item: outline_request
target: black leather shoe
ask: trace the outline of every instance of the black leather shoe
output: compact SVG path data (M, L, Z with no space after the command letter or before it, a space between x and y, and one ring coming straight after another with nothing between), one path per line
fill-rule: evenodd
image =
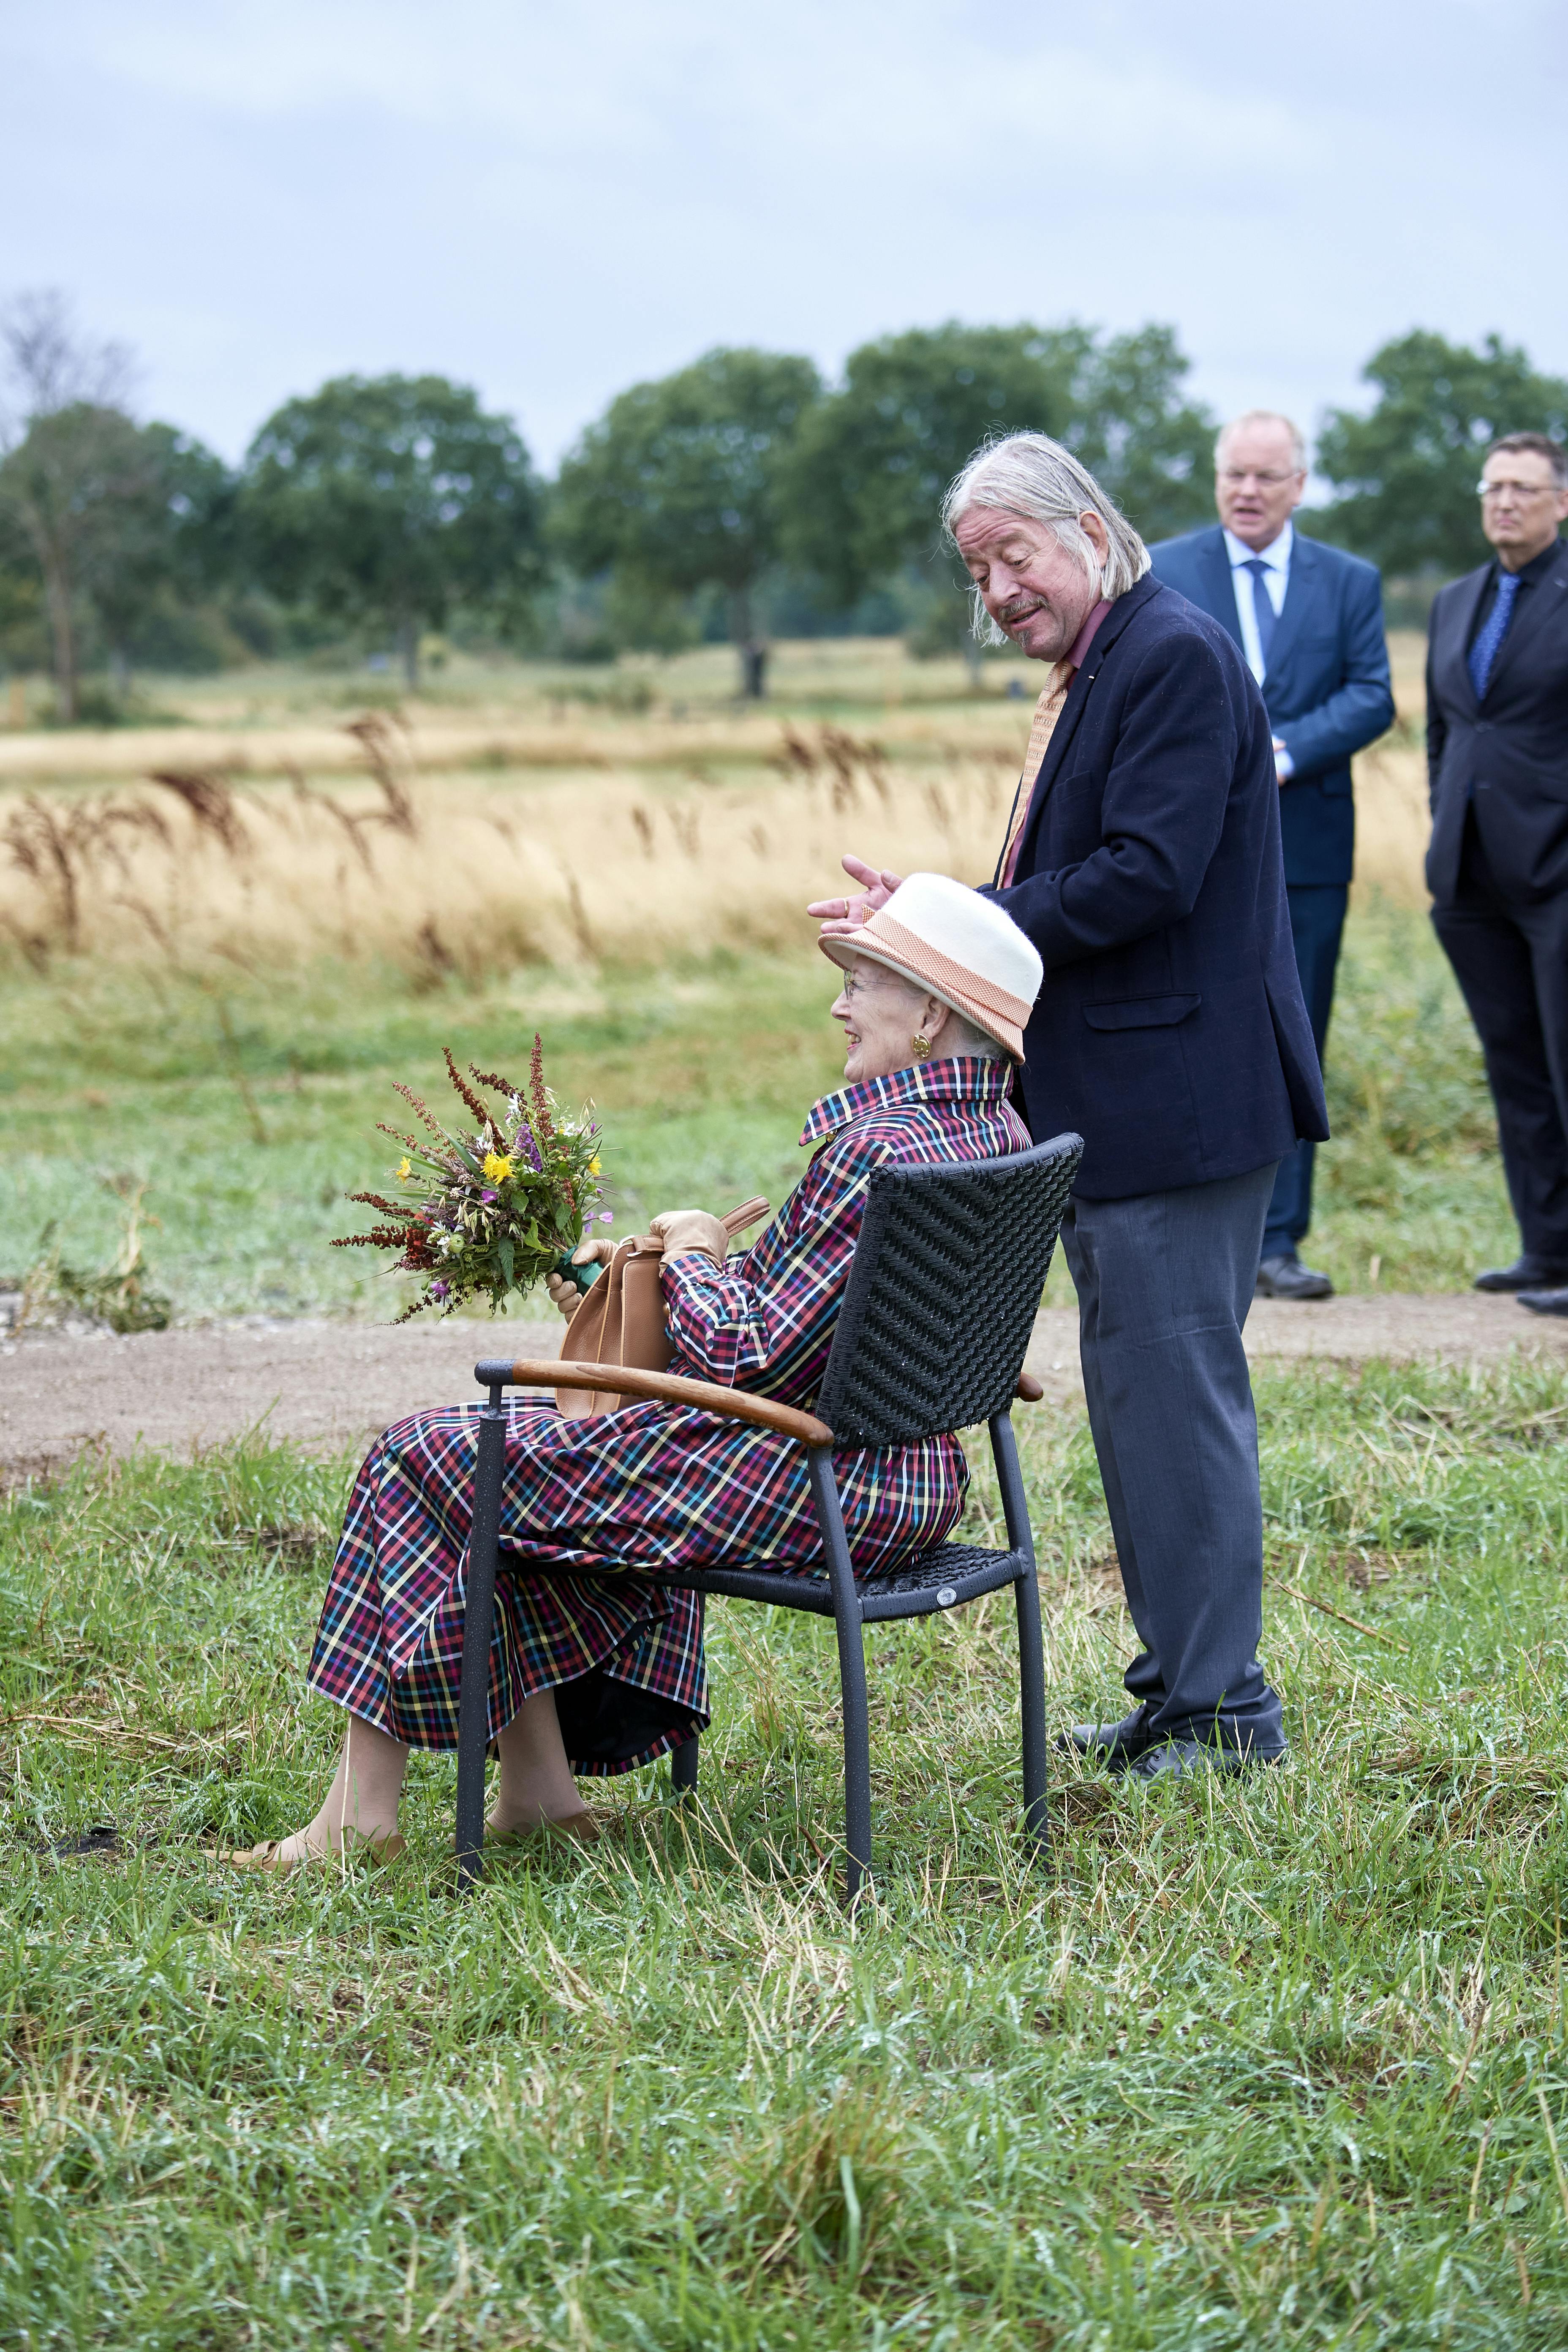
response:
M1550 1290L1568 1281L1568 1264L1551 1260L1527 1252L1509 1266L1484 1270L1474 1278L1472 1286L1479 1290L1492 1293L1517 1293Z
M1259 1265L1256 1285L1256 1296L1300 1301L1324 1299L1333 1295L1333 1286L1328 1276L1303 1265L1294 1251L1265 1257Z
M1233 1775L1280 1761L1283 1751L1266 1753L1227 1748L1210 1743L1181 1738L1166 1740L1147 1748L1125 1765L1127 1777L1145 1782L1190 1776L1205 1770Z
M1537 1314L1568 1318L1568 1287L1543 1287L1521 1291L1517 1296L1517 1303Z
M1146 1727L1152 1710L1145 1704L1117 1723L1107 1725L1074 1725L1057 1743L1059 1748L1073 1749L1090 1761L1104 1763L1111 1770L1120 1770L1151 1746L1152 1736Z

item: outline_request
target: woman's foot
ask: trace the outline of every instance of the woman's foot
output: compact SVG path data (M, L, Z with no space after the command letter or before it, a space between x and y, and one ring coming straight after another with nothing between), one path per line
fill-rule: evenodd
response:
M598 1822L591 1812L583 1809L563 1816L541 1815L504 1822L498 1809L486 1816L486 1842L495 1843L520 1843L552 1832L584 1843L594 1843L602 1833Z
M405 1848L396 1828L401 1789L410 1749L361 1718L350 1717L343 1748L333 1780L318 1813L302 1828L285 1838L232 1853L226 1858L237 1866L285 1874L315 1863L335 1860L346 1853L368 1860L394 1860Z
M487 1819L487 1834L495 1839L526 1837L549 1825L585 1841L597 1835L597 1826L584 1807L565 1755L552 1691L544 1691L525 1701L513 1719L497 1737L500 1773L494 1801Z
M395 1832L378 1837L369 1837L350 1827L334 1845L316 1843L314 1823L282 1841L267 1841L255 1847L230 1851L222 1857L235 1867L282 1876L313 1864L348 1860L378 1863L394 1861L405 1852L405 1840Z

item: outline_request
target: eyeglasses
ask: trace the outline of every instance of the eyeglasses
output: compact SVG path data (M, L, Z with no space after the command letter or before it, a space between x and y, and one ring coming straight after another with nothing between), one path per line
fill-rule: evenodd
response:
M1255 482L1260 488L1277 487L1297 478L1298 469L1289 471L1270 471L1227 467L1217 470L1217 478L1230 486L1240 487L1248 482Z
M1489 481L1483 480L1477 484L1477 495L1484 500L1495 500L1510 495L1523 503L1542 497L1557 493L1562 487L1554 482L1543 485L1529 485L1510 480Z

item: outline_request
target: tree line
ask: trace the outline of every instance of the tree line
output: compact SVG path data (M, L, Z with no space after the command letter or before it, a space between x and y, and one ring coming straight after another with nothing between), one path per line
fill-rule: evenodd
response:
M344 636L395 650L412 687L428 634L455 627L523 649L589 656L624 649L675 650L704 634L727 635L739 656L742 693L763 692L769 635L858 627L900 631L916 653L963 645L967 608L933 524L942 488L986 435L1024 425L1050 432L1079 454L1151 541L1210 520L1213 415L1185 393L1189 363L1167 326L1108 336L1080 325L918 328L861 345L831 385L806 357L727 348L617 395L545 481L512 421L441 375L342 376L276 410L235 468L176 427L133 417L128 354L79 334L61 297L25 297L0 318L0 659L18 668L48 654L58 719L80 714L85 667L211 667L237 653L287 650ZM1383 345L1362 372L1375 395L1366 411L1330 410L1319 425L1317 469L1334 493L1301 521L1405 579L1448 577L1478 560L1475 478L1485 444L1509 429L1568 430L1568 388L1493 335L1476 351L1418 330Z

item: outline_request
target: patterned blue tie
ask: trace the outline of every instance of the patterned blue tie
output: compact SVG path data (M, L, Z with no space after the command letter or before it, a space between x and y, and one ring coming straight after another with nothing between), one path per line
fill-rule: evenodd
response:
M1468 657L1469 674L1478 703L1485 698L1496 661L1508 629L1521 582L1519 573L1500 572L1494 604L1485 625L1473 644Z
M1259 557L1246 562L1244 567L1252 576L1252 591L1256 624L1263 666L1267 672L1268 656L1278 619L1266 583L1268 567Z

